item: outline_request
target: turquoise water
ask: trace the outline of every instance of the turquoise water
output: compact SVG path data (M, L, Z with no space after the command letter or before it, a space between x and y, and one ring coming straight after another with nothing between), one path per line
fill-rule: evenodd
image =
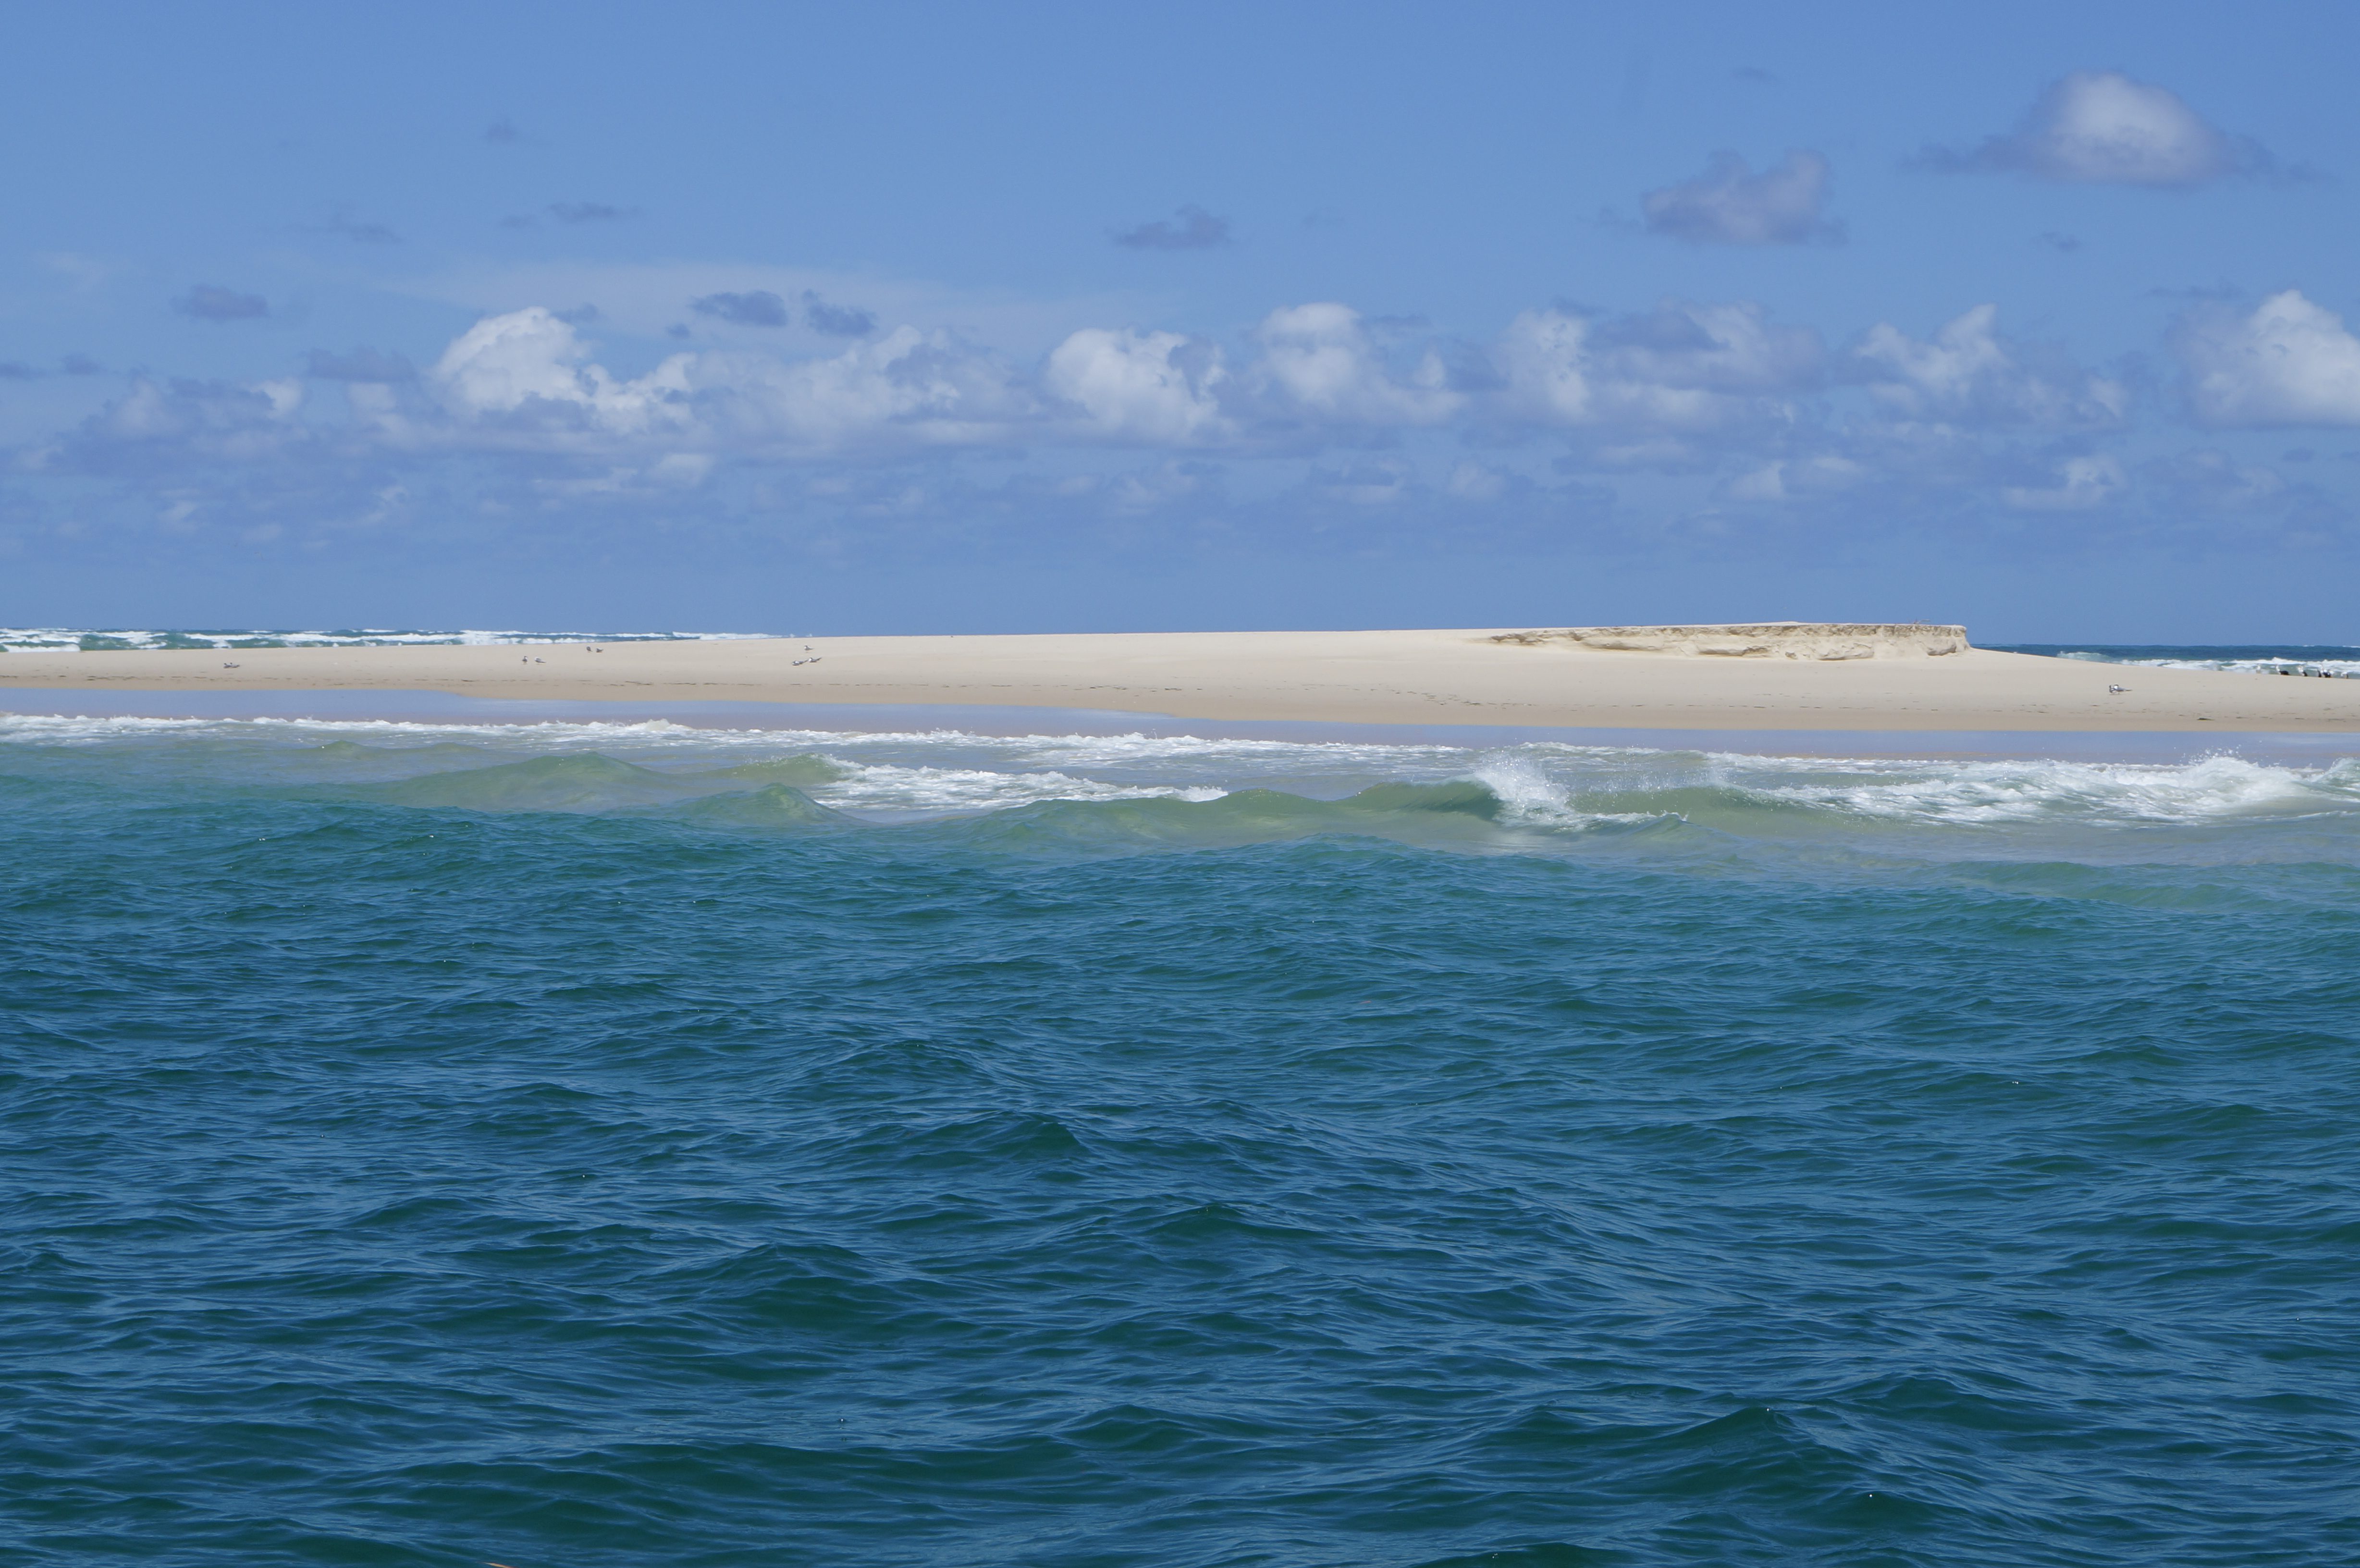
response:
M499 1564L2319 1564L2360 1559L2360 765L1786 759L1615 749L707 732L661 724L428 725L1 718L0 1537L13 1563Z

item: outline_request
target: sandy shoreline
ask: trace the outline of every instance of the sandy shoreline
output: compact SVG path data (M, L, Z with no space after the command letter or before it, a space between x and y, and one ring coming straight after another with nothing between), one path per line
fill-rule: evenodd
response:
M800 638L538 646L439 646L97 652L13 652L0 657L0 710L12 710L9 691L232 692L435 691L486 699L567 702L717 702L1082 709L1214 720L1683 730L2203 732L2360 732L2360 681L2132 668L1970 648L1945 656L1817 660L1603 649L1511 629Z

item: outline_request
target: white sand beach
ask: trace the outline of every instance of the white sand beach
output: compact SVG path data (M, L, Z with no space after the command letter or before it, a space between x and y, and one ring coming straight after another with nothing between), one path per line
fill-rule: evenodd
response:
M2127 667L1972 648L1959 627L1772 624L1726 626L816 637L529 646L428 646L82 652L18 650L0 659L0 710L13 689L238 692L423 691L498 699L778 702L797 703L973 705L1110 710L1184 718L1706 730L2337 732L2360 730L2360 681Z

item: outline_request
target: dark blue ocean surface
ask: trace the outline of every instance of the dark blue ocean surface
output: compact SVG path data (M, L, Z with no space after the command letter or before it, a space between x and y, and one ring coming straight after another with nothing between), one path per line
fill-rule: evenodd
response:
M720 1564L2305 1564L2360 1560L2360 767L1801 760L1582 749L715 734L655 725L519 727L0 720L0 1541L11 1563L677 1565Z

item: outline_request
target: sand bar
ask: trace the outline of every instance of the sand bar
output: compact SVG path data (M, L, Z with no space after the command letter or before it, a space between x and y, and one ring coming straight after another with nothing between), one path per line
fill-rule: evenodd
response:
M1743 627L1564 628L828 637L586 644L9 653L0 657L0 709L8 709L7 690L245 692L423 691L503 700L964 705L1096 710L1213 720L1695 730L2360 732L2360 681L2123 667L1971 648L1955 628Z

